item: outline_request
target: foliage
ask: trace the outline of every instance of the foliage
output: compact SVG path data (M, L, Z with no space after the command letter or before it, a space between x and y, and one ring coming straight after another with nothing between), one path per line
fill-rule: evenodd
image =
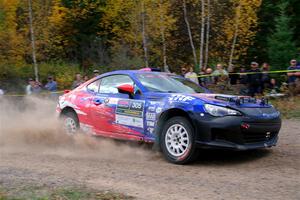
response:
M58 0L33 0L32 5L33 13L33 23L35 38L37 60L39 64L44 65L56 63L73 63L78 66L82 72L88 73L97 66L102 66L99 70L104 71L108 69L135 69L144 66L144 55L142 31L142 16L145 16L145 37L148 49L149 65L155 67L163 67L163 56L166 49L165 57L172 71L178 71L181 65L193 63L193 57L186 26L183 16L182 0L177 1L159 0ZM295 25L299 24L300 14L300 3L296 0L287 0L287 6L284 13L280 15L278 4L270 0L221 0L219 1L211 1L210 11L209 52L209 65L213 65L217 62L228 63L230 51L235 33L235 27L238 27L237 34L237 40L234 53L234 63L239 64L244 64L254 59L263 62L269 62L269 57L274 67L285 66L292 55L291 50L295 50L295 54L300 45L300 26ZM17 75L22 78L31 75L32 53L30 39L28 13L28 2L23 0L0 0L0 65L6 74ZM201 10L201 0L186 0L187 13L195 46L198 52L200 44ZM282 41L296 41L295 45L288 42L284 45ZM145 10L141 9L143 3ZM43 68L41 74L45 73ZM49 70L53 70L50 66Z
M290 17L286 15L286 9L288 5L288 2L284 2L279 5L279 8L280 14L275 20L275 31L268 39L268 54L270 61L270 62L274 67L274 69L286 69L287 64L288 64L290 59L294 58L296 55L296 46L294 42L293 41L293 33L291 28L290 27L290 22L291 18Z

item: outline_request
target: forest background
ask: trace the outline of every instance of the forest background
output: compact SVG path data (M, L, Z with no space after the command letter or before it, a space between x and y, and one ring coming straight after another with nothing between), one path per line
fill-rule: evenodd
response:
M179 72L181 66L187 65L192 66L197 72L206 67L213 66L219 62L223 63L230 72L242 66L249 66L249 62L254 61L259 63L266 62L271 63L271 70L286 69L289 65L289 60L293 58L299 58L300 46L300 0L292 0L276 1L272 0L0 0L0 86L8 89L11 84L23 84L30 77L35 77L34 68L34 60L38 70L37 74L40 81L45 81L48 75L53 75L61 88L69 87L72 82L75 73L90 74L96 69L103 72L119 69L138 69L144 67L157 67L165 71Z

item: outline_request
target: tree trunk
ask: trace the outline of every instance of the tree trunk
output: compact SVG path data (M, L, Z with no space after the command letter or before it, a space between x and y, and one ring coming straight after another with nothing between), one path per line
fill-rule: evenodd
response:
M228 67L228 71L231 72L233 71L232 63L234 54L235 47L238 35L239 22L240 12L240 4L239 4L236 11L235 28L234 33L233 40L232 44L231 49L229 60Z
M205 4L204 0L201 0L201 29L200 44L200 48L199 65L199 70L200 72L203 67L203 54L204 40L205 24Z
M187 28L189 37L190 43L192 50L194 61L194 65L197 66L197 57L196 52L193 41L191 30L189 22L187 17L186 2L187 1L183 0L183 6L184 18Z
M160 13L161 27L160 26L161 32L162 42L163 58L163 66L164 66L163 68L165 72L170 72L167 64L166 48L165 35L165 30L164 21L164 17L162 13ZM160 12L162 10L162 6L163 0L160 0L160 5L159 3L160 8Z
M205 59L204 66L206 69L208 64L209 48L209 44L210 28L210 0L207 0L207 16L206 31L206 39L205 54Z
M145 8L144 1L142 0L141 3L141 7L142 13L141 11L142 25L142 35L143 45L144 53L145 67L147 68L149 67L148 60L148 55L147 40L146 36L145 23Z
M29 16L30 33L31 38L32 52L32 57L34 68L35 80L38 81L39 81L38 71L38 67L36 59L36 55L35 42L34 32L33 25L32 6L32 4L31 0L28 0Z

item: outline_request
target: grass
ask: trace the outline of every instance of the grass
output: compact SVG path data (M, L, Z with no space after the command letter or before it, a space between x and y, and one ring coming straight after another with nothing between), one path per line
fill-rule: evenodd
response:
M296 97L290 97L287 99L281 99L271 100L271 103L280 111L283 118L288 119L300 119L300 97L298 96Z
M97 191L85 188L73 188L69 187L52 189L45 187L34 187L26 186L24 187L13 188L8 189L0 188L0 200L126 200L133 199L133 197L127 196L122 194L116 193L109 191Z

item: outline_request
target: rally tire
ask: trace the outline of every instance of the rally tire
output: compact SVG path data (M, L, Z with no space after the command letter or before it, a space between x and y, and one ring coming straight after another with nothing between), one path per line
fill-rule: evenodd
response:
M163 126L159 141L162 152L165 158L170 162L176 164L185 164L193 161L197 158L198 152L196 148L195 141L195 132L193 127L187 118L179 116L175 117L169 119Z
M79 129L79 121L76 113L72 111L67 111L67 112L62 114L63 127L65 131L68 135L74 135L78 133Z

